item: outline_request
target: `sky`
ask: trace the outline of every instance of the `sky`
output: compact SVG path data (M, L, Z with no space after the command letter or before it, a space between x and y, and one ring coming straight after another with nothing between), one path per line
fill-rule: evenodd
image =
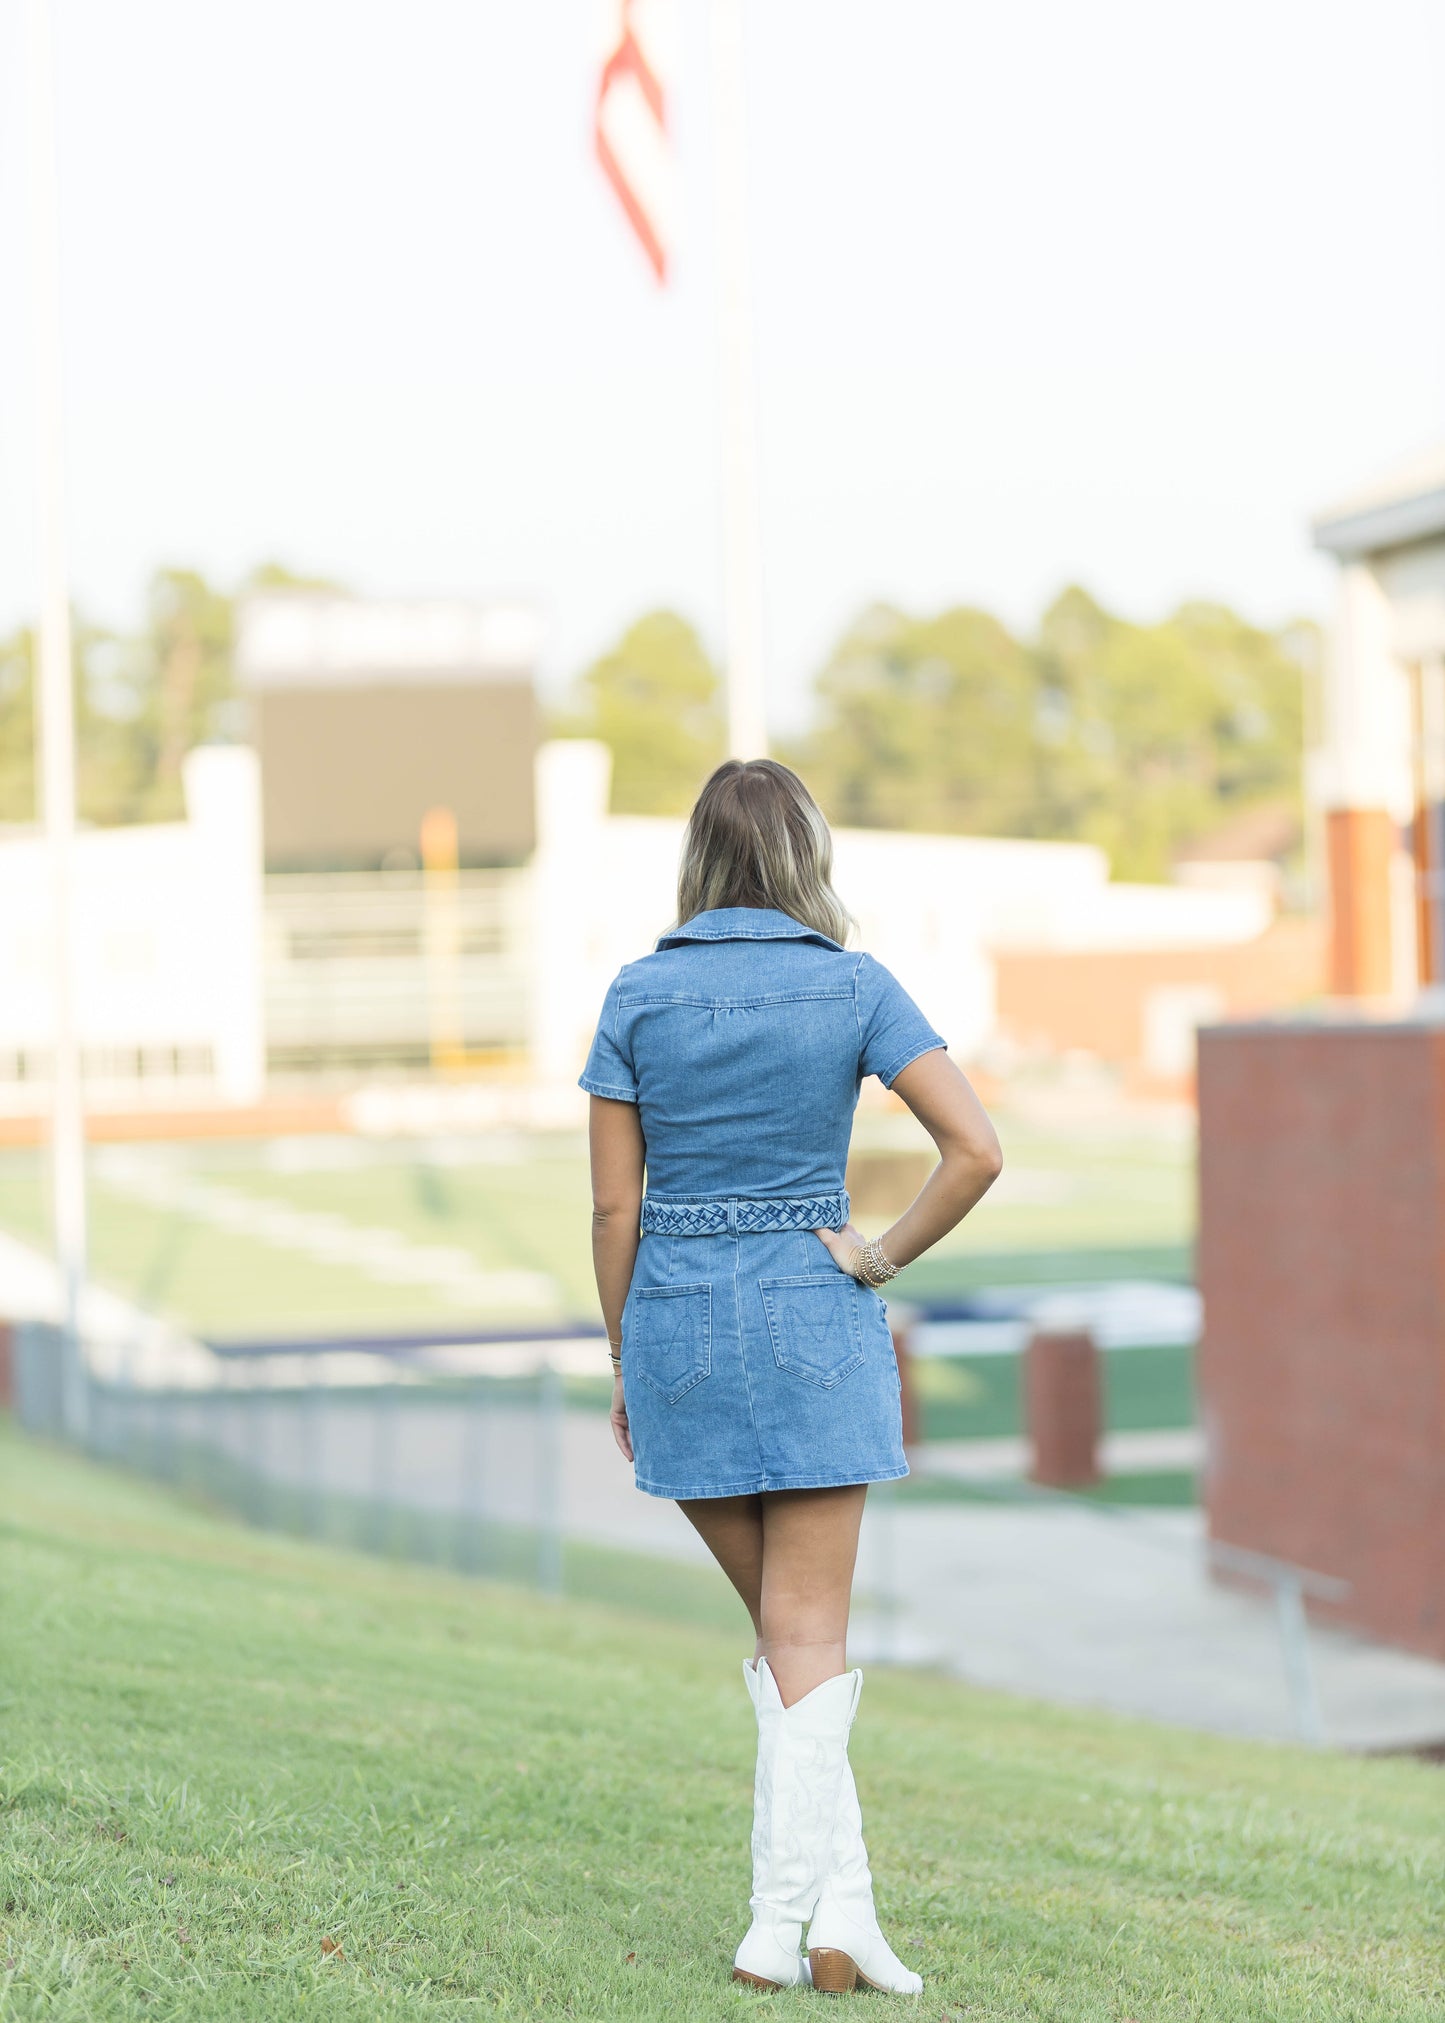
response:
M1445 11L1433 0L1008 0L746 0L751 234L771 722L795 730L829 646L861 608L881 598L920 612L973 601L1025 629L1068 581L1145 620L1194 595L1226 600L1266 625L1331 609L1331 567L1309 547L1308 517L1338 493L1445 436ZM646 608L671 605L720 647L719 421L705 0L682 0L670 112L680 166L682 233L670 286L659 291L590 152L600 24L595 0L56 0L69 544L75 598L102 623L135 625L153 567L192 565L229 584L270 557L370 593L526 597L544 614L544 682L554 693ZM0 0L0 255L11 313L0 319L0 626L34 610L24 251L20 0Z

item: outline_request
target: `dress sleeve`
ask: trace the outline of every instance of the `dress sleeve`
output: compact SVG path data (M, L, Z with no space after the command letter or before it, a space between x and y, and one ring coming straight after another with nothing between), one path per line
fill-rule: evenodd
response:
M860 1075L875 1074L890 1089L898 1073L925 1052L946 1048L947 1043L926 1019L916 1003L887 968L864 953L856 975L855 987L860 1039Z
M635 1071L624 1046L620 1029L620 976L609 988L584 1068L578 1079L578 1085L591 1094L614 1100L636 1103L639 1099Z

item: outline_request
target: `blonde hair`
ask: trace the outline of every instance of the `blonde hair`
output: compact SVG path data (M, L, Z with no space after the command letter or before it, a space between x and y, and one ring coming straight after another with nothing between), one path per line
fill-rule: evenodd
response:
M702 788L685 828L679 872L677 925L714 908L747 907L775 909L843 944L854 922L832 888L832 839L825 819L802 780L786 766L768 759L744 761L731 759L716 768Z

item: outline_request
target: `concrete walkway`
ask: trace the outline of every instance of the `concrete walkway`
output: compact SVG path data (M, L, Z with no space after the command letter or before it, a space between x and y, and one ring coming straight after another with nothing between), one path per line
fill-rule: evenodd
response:
M1214 1584L1204 1570L1202 1516L1196 1511L1119 1511L1101 1507L906 1503L875 1491L865 1523L853 1648L859 1658L930 1664L981 1685L1231 1735L1288 1740L1295 1734L1273 1601ZM1445 1666L1321 1626L1310 1633L1310 1650L1327 1741L1334 1746L1368 1751L1445 1742ZM601 1418L572 1413L565 1433L564 1522L572 1535L691 1562L707 1561L705 1549L674 1505L638 1494Z

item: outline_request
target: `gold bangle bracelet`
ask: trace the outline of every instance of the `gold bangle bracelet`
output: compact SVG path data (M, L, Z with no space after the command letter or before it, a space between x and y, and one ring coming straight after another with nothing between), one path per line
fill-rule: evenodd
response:
M875 1238L858 1247L851 1261L853 1273L862 1283L876 1290L897 1276L898 1268L888 1257L882 1246L881 1239Z

